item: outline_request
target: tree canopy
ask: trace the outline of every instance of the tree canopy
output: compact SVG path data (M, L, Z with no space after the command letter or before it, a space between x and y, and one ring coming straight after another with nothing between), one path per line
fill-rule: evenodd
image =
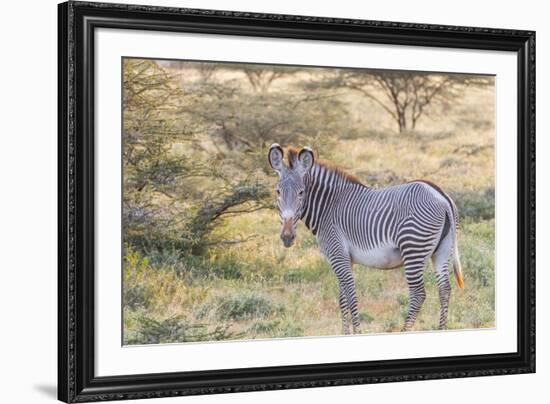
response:
M124 66L124 219L127 241L143 248L174 248L202 254L206 245L241 241L212 239L212 230L226 218L271 207L272 201L266 187L273 179L265 160L266 147L275 142L285 145L307 141L319 150L328 147L345 124L346 112L342 101L322 94L313 95L296 86L275 89L272 85L276 80L298 73L299 69L274 69L254 68L247 65L219 65L183 62L173 71L151 60L126 59Z

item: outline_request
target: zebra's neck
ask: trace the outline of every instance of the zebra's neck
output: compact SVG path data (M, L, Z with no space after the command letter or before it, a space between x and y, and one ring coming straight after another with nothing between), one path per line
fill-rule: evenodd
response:
M337 197L346 187L360 184L358 180L338 170L327 167L322 164L315 164L308 175L305 179L306 185L306 192L303 210L301 216L301 218L308 229L310 229L314 235L316 235L320 225L326 215L337 199Z

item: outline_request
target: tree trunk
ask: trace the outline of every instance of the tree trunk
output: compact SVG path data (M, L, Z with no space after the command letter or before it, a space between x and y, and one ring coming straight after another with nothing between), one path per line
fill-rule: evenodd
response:
M397 117L397 121L399 129L399 133L402 133L406 131L407 129L407 122L406 117L404 112L399 112Z

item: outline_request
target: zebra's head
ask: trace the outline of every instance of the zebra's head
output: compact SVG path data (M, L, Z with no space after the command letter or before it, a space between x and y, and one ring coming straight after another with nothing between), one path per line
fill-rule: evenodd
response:
M296 227L297 223L300 219L304 206L304 202L306 198L306 183L305 179L314 163L314 156L313 152L308 146L299 151L291 149L287 152L288 165L285 165L284 160L283 150L279 144L273 144L270 148L268 154L268 159L271 166L279 175L279 180L276 187L278 211L282 226L280 237L285 247L291 247L296 237Z

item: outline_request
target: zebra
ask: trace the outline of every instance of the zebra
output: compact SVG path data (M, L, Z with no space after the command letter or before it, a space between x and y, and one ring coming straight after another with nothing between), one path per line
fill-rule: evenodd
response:
M279 175L276 191L279 216L282 225L280 237L285 247L291 247L296 237L297 222L301 220L316 238L321 252L329 263L338 280L339 286L339 304L342 320L342 333L350 334L349 324L350 318L354 333L361 333L357 299L352 270L352 264L360 264L381 269L390 269L404 266L409 293L409 308L402 331L411 331L426 296L423 275L427 260L431 258L436 275L440 304L439 329L446 329L451 288L449 278L448 263L452 256L454 273L458 287L462 289L464 284L457 242L457 233L459 222L457 207L451 198L436 185L428 181L418 180L398 185L381 188L371 188L364 185L355 177L338 168L323 162L316 162L312 148L306 147L301 149L287 148L287 164L285 164L283 148L278 144L273 144L268 151L268 162Z

